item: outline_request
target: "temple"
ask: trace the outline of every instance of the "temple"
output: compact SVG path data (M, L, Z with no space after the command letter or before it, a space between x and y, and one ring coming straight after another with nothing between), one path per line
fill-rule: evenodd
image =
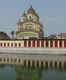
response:
M38 15L32 7L32 6L27 10L26 14L25 11L22 15L22 22L20 19L17 24L18 24L18 29L16 33L16 39L26 39L35 38L39 39L39 38L44 36L43 26L40 22L39 16Z

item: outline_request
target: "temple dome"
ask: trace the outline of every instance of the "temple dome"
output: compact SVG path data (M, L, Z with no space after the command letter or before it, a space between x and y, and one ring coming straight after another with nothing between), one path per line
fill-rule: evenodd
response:
M35 11L33 7L32 9L32 5L28 10L27 13L30 14L30 13L38 17L39 17L37 13Z

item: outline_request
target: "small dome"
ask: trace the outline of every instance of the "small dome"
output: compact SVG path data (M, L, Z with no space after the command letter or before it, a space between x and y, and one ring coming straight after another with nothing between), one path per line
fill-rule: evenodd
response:
M28 10L27 12L29 15L29 13L33 14L38 17L40 17L38 15L32 7L32 4L31 6Z

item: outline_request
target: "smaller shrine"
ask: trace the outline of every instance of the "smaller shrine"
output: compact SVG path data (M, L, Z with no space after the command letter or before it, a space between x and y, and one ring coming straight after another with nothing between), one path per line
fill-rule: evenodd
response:
M39 17L38 15L32 7L32 6L26 11L28 12L24 12L22 15L22 22L20 19L17 24L18 24L18 29L16 33L16 39L26 39L35 38L39 39L39 38L44 36L43 26L40 22Z

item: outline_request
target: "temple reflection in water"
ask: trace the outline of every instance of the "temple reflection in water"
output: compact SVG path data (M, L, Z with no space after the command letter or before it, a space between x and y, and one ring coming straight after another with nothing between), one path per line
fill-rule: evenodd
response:
M27 66L27 68L23 66L16 66L16 70L15 68L16 72L16 80L41 80L42 70L43 69L33 68L28 68Z

